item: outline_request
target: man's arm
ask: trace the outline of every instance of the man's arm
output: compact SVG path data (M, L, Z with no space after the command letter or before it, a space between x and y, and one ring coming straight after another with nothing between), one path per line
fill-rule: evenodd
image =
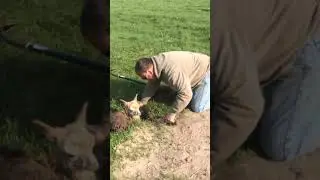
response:
M177 72L177 69L175 73L170 73L172 74L167 77L167 82L170 87L177 91L177 95L175 100L172 106L172 113L180 113L183 109L187 108L186 107L190 102L192 98L193 94L189 78L183 73L181 72Z
M225 160L241 146L252 132L256 126L262 114L264 106L264 99L261 91L258 77L257 66L254 55L247 44L245 38L239 36L237 30L232 23L228 22L228 18L232 18L229 11L226 10L229 8L223 1L214 1L211 20L214 24L211 27L211 38L212 43L211 48L211 56L212 60L211 67L213 90L213 97L214 109L212 116L212 122L215 129L213 133L213 151L214 165Z
M152 80L148 81L148 82L143 92L141 97L141 101L143 104L147 104L147 103L150 99L151 98L155 95L155 93L158 89L160 85L161 81L162 80L156 79L154 80Z

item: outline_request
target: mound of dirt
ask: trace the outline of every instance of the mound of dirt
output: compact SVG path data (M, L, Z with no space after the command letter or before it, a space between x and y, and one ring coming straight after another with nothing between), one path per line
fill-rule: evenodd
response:
M21 150L17 149L10 149L6 147L2 146L4 147L0 147L0 175L1 179L10 180L67 180L55 174L55 172L51 169L40 164L29 157Z
M210 112L198 113L193 113L189 111L186 111L178 117L176 126L164 126L162 125L158 127L153 124L146 124L133 132L132 138L117 147L116 151L117 155L116 162L112 162L114 166L112 172L115 178L120 180L133 179L144 179L148 180L157 179L175 179L180 178L186 180L190 179L205 180L210 180L210 117L209 119Z
M128 117L125 113L126 112L116 111L115 112L111 112L110 114L111 130L117 132L126 130L133 121L133 120ZM152 118L150 115L149 108L145 106L144 106L140 108L141 114L141 119L148 119Z
M112 132L113 131L117 131L115 132L126 130L128 128L130 121L129 123L129 119L124 112L120 112L121 111L117 112L111 112L110 117L112 129L111 127Z

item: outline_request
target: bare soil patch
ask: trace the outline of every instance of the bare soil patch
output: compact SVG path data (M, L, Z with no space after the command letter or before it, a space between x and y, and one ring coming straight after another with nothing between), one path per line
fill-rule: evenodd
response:
M150 123L146 123L134 131L131 138L117 147L116 153L119 158L115 158L117 162L112 162L116 166L112 171L115 178L120 180L131 179L182 179L186 180L190 179L205 180L210 180L210 112L198 113L194 113L186 110L178 117L176 126L171 126L157 125Z

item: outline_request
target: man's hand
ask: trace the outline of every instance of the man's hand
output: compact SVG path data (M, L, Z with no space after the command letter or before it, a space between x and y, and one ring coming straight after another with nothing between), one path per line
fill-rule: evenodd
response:
M167 115L163 117L163 121L167 123L172 125L176 124L175 117L176 119L176 114L174 113L171 113L167 114Z
M138 101L140 107L142 107L146 105L147 105L148 102L146 101Z

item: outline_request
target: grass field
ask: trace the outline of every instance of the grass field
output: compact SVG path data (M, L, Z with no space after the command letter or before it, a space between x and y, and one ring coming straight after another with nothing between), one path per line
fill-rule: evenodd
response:
M197 1L185 0L156 1L150 0L111 0L111 67L115 73L136 79L139 77L135 75L134 70L135 61L140 57L153 55L166 51L179 50L199 52L209 54L209 25L209 5L210 1L204 0ZM126 81L117 78L111 77L111 87L112 107L117 109L120 108L120 104L117 100L121 98L128 100L132 99L136 93L141 93L143 86ZM121 133L114 133L111 137L111 153L113 161L117 156L114 151L116 146L130 137L131 132L134 131L135 126L139 126L139 123L132 126L128 131ZM162 104L151 102L152 112L158 117L165 115L166 107Z
M39 118L53 125L61 125L72 121L84 101L88 100L90 104L88 109L89 122L96 122L101 120L103 93L107 90L102 88L107 80L100 74L75 65L67 64L53 58L47 57L32 53L12 47L0 42L0 121L0 144L9 146L22 148L38 159L46 161L45 155L47 149L50 153L51 146L30 122L34 118ZM83 40L79 30L79 20L80 10L82 6L82 0L70 1L61 0L45 1L32 0L28 1L20 0L15 1L1 1L0 5L2 9L0 13L1 20L5 19L7 23L17 23L18 26L8 32L8 36L21 42L31 41L40 43L65 52L77 52L81 55L88 57L94 60L99 56L98 52L90 45ZM0 26L5 22L0 21Z
M39 118L51 124L56 125L64 124L72 121L75 115L84 101L88 99L92 106L89 107L89 122L94 122L100 119L101 114L105 79L101 74L73 65L62 63L56 59L39 55L14 48L0 42L0 134L0 144L22 148L38 159L46 161L45 154L51 147L30 122L34 118ZM111 65L114 72L133 78L137 78L133 70L135 61L138 57L153 55L164 51L181 50L197 51L209 54L209 1L202 0L198 1L185 0L165 1L139 0L113 0L111 4ZM79 18L82 0L70 1L59 0L47 1L30 0L30 1L16 0L18 1L2 1L0 5L2 9L0 17L4 17L8 23L18 23L17 27L8 32L9 36L22 42L31 41L40 43L67 52L75 51L94 60L98 58L99 54L93 47L83 40L79 31ZM111 77L111 87L110 92L113 99L111 103L112 108L121 108L117 99L121 98L129 100L142 90L143 86ZM113 134L111 140L111 151L114 158L116 157L113 151L117 145L127 139L138 124L123 133ZM163 104L151 103L153 113L160 117L165 114L166 108Z

